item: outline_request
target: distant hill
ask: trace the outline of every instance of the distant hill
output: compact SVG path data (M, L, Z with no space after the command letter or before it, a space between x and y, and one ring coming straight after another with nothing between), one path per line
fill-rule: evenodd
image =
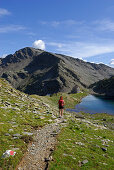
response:
M91 87L93 91L98 94L105 95L103 96L114 98L114 76L110 77L112 78L102 80L97 82L90 86L90 89Z
M92 84L101 80L105 78L109 78L114 75L114 69L110 67L103 64L97 64L86 62L77 58L74 58L67 56L59 54L56 54L28 47L16 51L12 56L12 54L0 59L0 77L2 77L9 81L15 88L29 94L34 94L45 95L60 92L65 92L70 93L74 91L75 87L86 88L87 88Z

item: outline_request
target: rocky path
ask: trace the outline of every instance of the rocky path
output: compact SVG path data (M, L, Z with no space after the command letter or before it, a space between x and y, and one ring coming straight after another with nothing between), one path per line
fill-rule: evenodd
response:
M44 127L41 129L36 131L35 138L33 142L28 148L28 150L21 162L17 168L17 170L44 170L48 169L48 162L53 159L52 158L51 153L53 152L54 148L55 145L57 141L56 138L57 134L59 133L62 126L64 126L64 120L62 119L56 119L56 123L49 124Z

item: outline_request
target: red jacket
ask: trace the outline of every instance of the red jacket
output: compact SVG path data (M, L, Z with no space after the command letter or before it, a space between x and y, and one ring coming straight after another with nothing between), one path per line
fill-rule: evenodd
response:
M59 106L64 106L64 100L59 100L58 104L59 102Z

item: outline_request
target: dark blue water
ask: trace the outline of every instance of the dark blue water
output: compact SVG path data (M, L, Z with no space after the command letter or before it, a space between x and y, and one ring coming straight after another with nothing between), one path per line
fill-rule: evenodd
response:
M75 109L70 109L70 111L78 112L82 111L86 113L92 113L90 114L97 113L104 113L113 114L114 116L114 98L113 100L111 99L107 99L102 97L98 97L97 95L97 97L93 95L88 95L90 96L85 96L87 97L83 98L81 103L75 106Z

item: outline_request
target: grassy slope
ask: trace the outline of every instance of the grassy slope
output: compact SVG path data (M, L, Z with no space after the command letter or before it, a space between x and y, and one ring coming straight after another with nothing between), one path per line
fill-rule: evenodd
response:
M113 144L114 136L112 125L114 124L114 119L112 115L104 114L95 114L93 115L82 113L77 114L77 117L81 115L81 117L85 117L85 119L79 119L75 118L76 112L74 115L72 112L72 115L69 119L66 114L65 117L67 117L69 123L68 123L67 127L63 128L61 132L58 137L58 143L55 150L53 154L53 161L50 162L49 167L50 170L59 170L64 169L68 170L73 169L105 169L113 169L114 154L113 153L114 148ZM70 95L62 93L60 93L51 97L49 96L44 97L44 100L49 104L56 108L56 105L58 101L60 94L61 96L62 94L66 104L66 108L74 107L76 104L80 102L81 98L87 95L87 92L76 94L70 94ZM84 164L80 163L83 161L87 159L88 163ZM102 148L106 148L107 150L106 152L102 150ZM83 122L83 120L86 120L87 122ZM107 129L104 129L106 125ZM81 141L82 145L79 145ZM88 121L91 123L87 123Z
M87 92L76 94L62 94L60 93L51 97L49 96L42 97L37 95L29 96L25 95L25 94L13 89L7 82L0 78L0 84L3 87L0 87L0 158L5 151L11 149L18 148L14 157L5 158L0 160L0 166L4 169L14 169L21 159L27 148L28 143L34 138L27 136L23 135L23 132L32 132L40 126L43 126L50 122L47 120L52 119L50 114L46 113L53 113L58 116L58 108L57 104L60 95L63 95L66 104L66 108L74 107L78 103L80 102L81 98L87 95ZM112 144L113 136L113 132L111 129L102 129L95 127L93 123L97 123L99 125L104 125L104 123L110 128L114 120L111 115L101 114L95 114L93 115L81 113L86 119L92 122L92 124L87 123L82 121L84 119L76 119L75 117L67 118L69 123L67 127L63 128L58 138L58 144L55 151L54 150L53 157L54 161L49 164L49 169L108 169L112 169L113 153L113 148ZM15 134L18 133L22 135L22 137L18 139L13 139L13 134ZM83 165L80 162L86 159L89 162ZM102 151L101 147L107 148L106 152ZM11 136L5 136L5 133L9 133ZM7 106L7 102L10 103L10 107L5 107ZM40 119L40 115L46 118L44 119ZM14 129L10 133L9 129ZM78 143L76 142L81 142L82 144ZM107 144L109 146L103 146Z
M47 112L51 112L50 106L45 104L44 102L38 99L34 98L33 99L30 95L29 97L23 93L20 92L12 88L5 80L1 79L0 80L0 130L0 166L4 169L8 169L15 168L16 166L19 162L25 152L27 148L28 143L32 141L34 137L25 135L24 136L23 132L33 132L35 128L36 129L41 126L43 126L50 122L47 120L51 119L51 114L47 114ZM3 154L6 150L15 150L15 148L19 148L16 150L16 154L14 157L10 156L9 158L4 158L6 159L1 158ZM16 139L13 138L13 135L17 133L21 135L23 135L22 136ZM44 118L43 120L41 117L42 115ZM6 136L6 133L8 133L8 136Z
M112 129L108 128L107 127L109 122L110 123L114 123L114 119L111 115L101 114L90 115L88 114L82 115L86 117L83 119L76 118L73 115L68 124L67 127L63 128L61 132L58 137L58 143L54 152L52 156L53 156L53 161L50 162L49 167L50 170L56 170L67 169L65 170L75 169L79 170L80 169L88 170L89 169L93 170L97 169L101 170L102 169L110 170L114 168L113 164L114 162L114 147L113 143L114 139L114 134ZM89 161L88 162L84 164L82 162L85 160ZM106 151L103 151L102 148L106 148ZM104 126L105 123L107 126L105 127Z
M46 114L49 113L53 113L54 115L58 115L58 100L60 95L63 95L66 102L66 106L68 107L70 106L74 106L74 103L80 102L79 97L80 95L80 99L85 95L84 93L75 95L59 94L52 96L53 97L48 96L42 97L44 96L33 95L29 96L19 91L14 89L8 82L3 79L0 79L0 159L0 167L4 169L15 169L16 166L20 161L24 154L27 149L27 144L33 140L33 136L28 136L23 134L23 132L32 132L36 129L41 126L43 126L48 123L51 123L47 120L51 119L52 121L54 120L51 116L51 114ZM14 150L14 152L17 147L16 154L14 157L10 156L9 158L5 158L5 159L1 158L3 154L6 150ZM14 140L13 135L15 134L19 134L22 136ZM46 119L40 119L41 115L42 116Z
M82 93L73 94L59 93L55 94L50 97L51 96L46 96L44 97L47 103L50 102L48 103L53 104L51 105L55 107L58 103L58 99L59 101L60 96L63 96L63 98L65 102L65 108L74 108L75 105L81 102L81 99L87 95L88 93L86 90L84 91L80 92Z

